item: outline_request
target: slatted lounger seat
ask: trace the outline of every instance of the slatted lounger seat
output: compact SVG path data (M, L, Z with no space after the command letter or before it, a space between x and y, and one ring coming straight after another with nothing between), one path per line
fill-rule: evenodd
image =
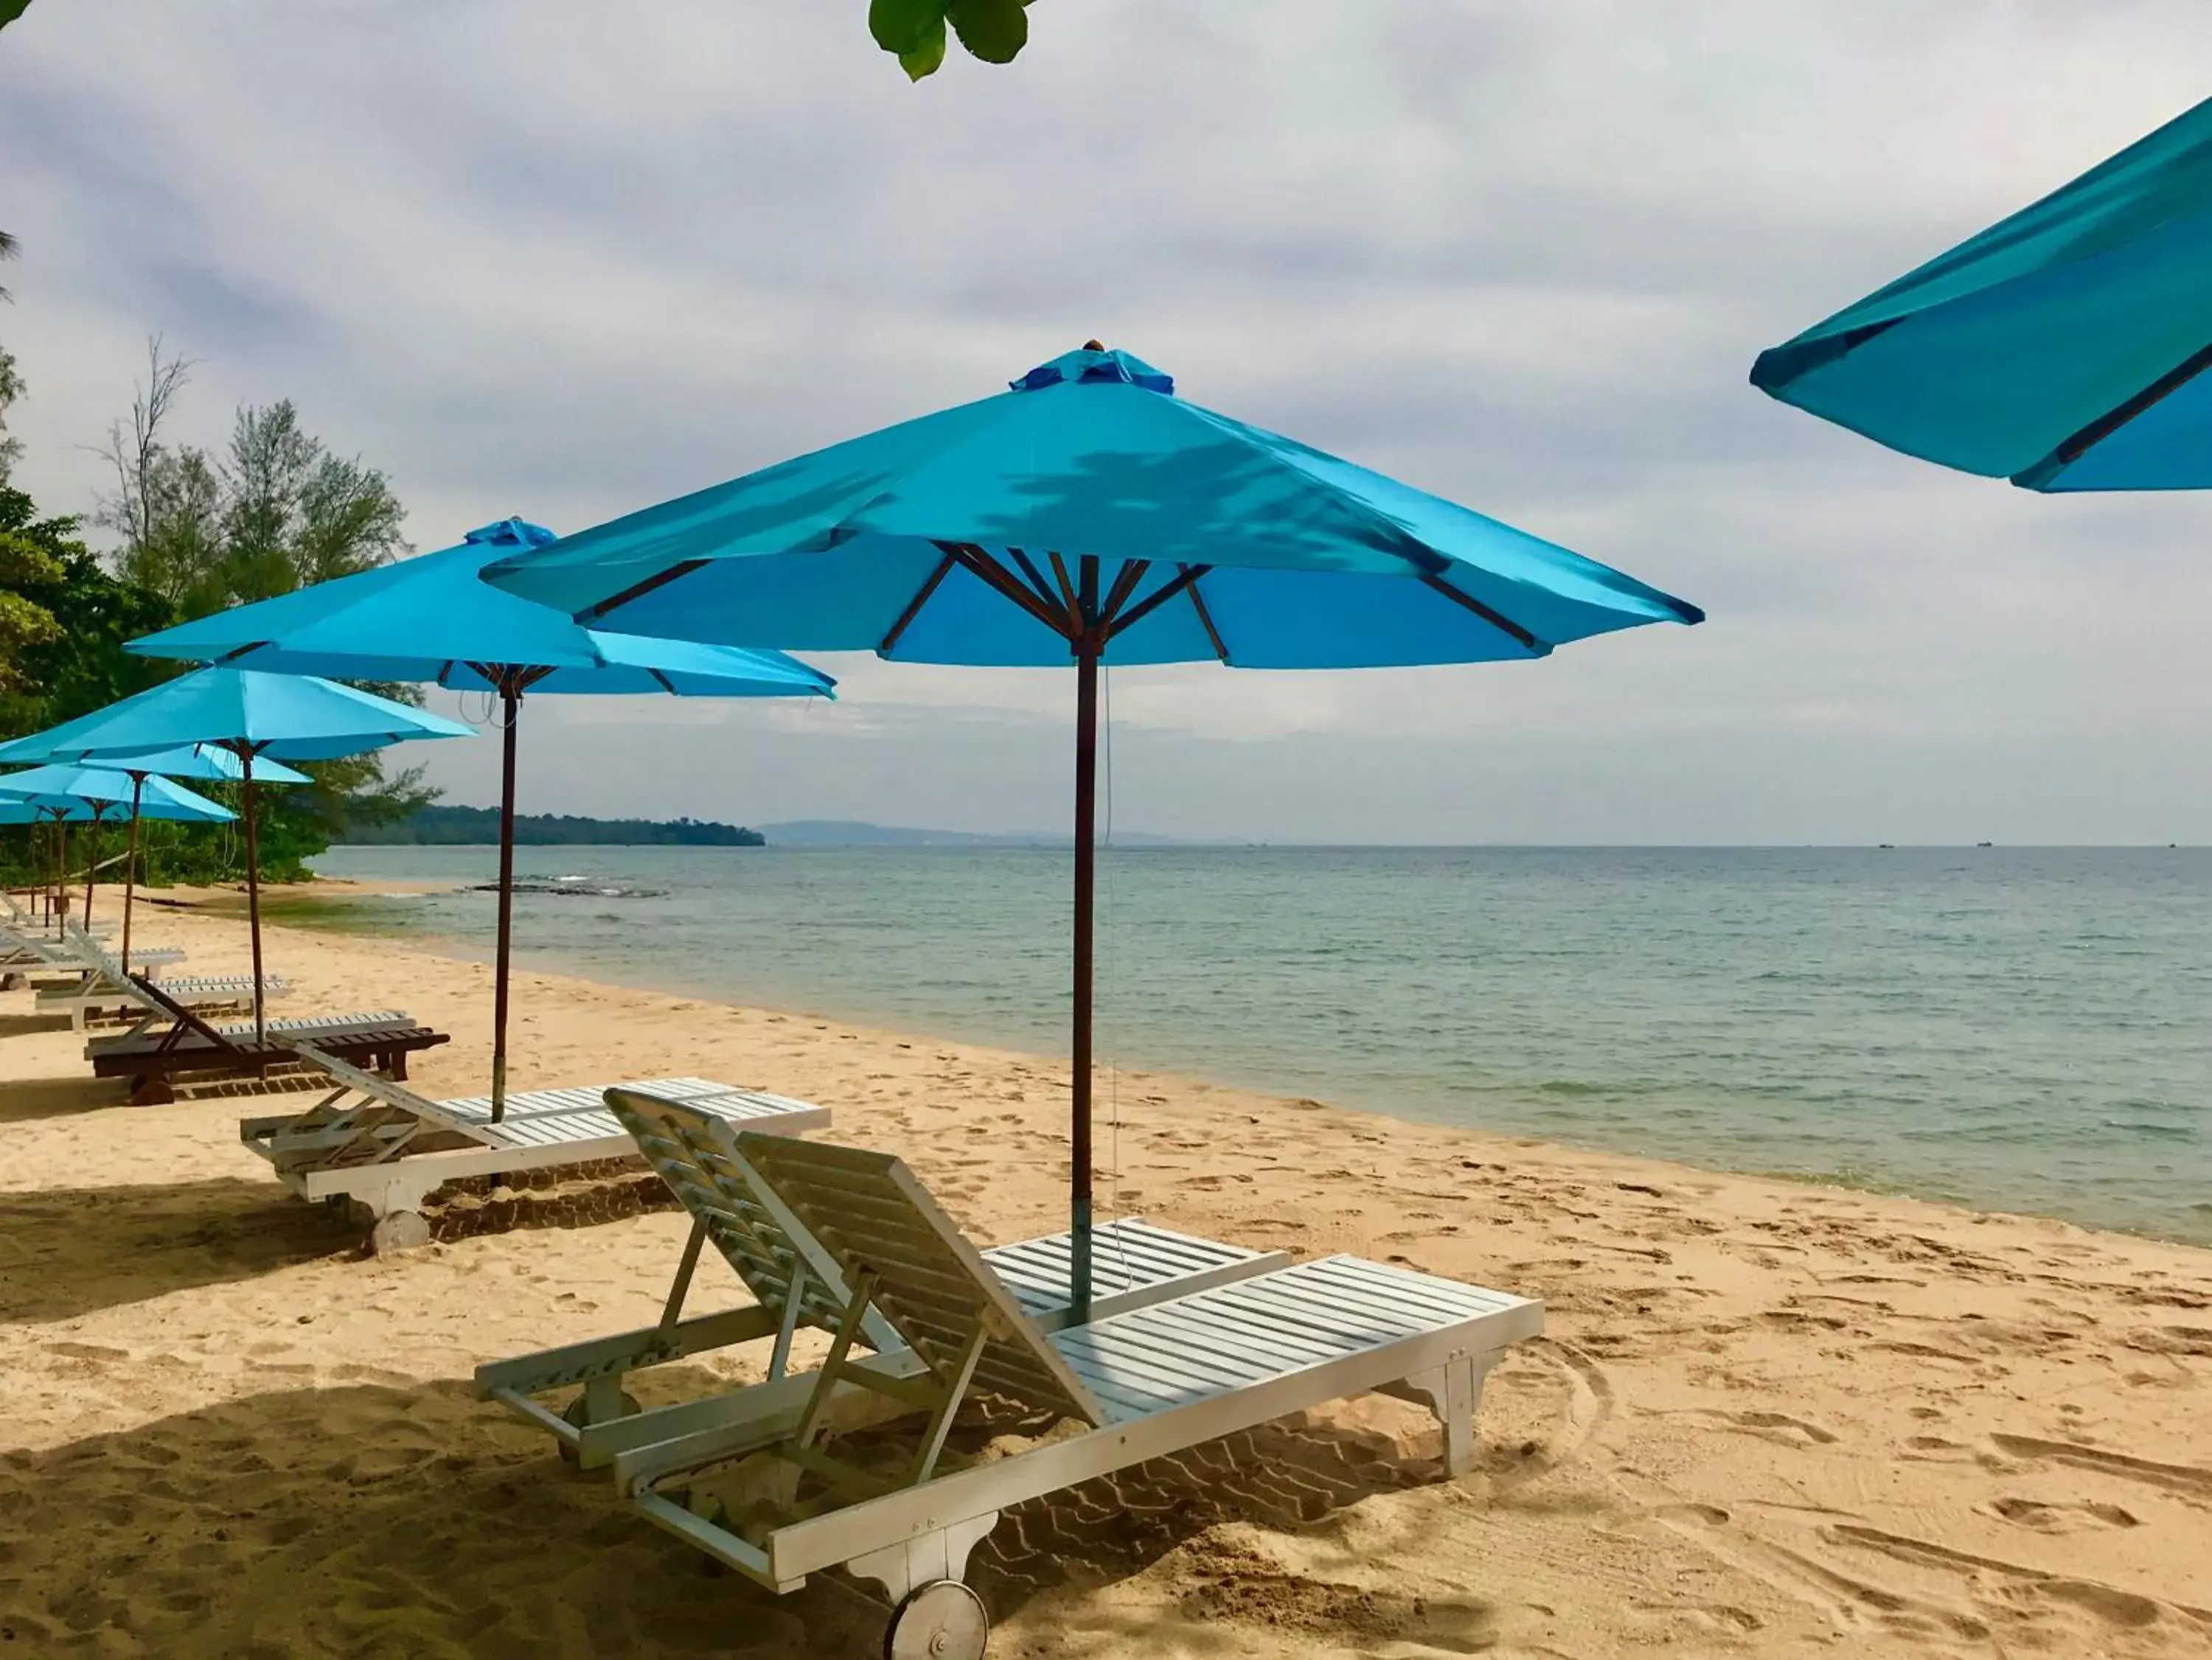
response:
M167 1010L148 1008L132 988L88 977L85 980L39 989L34 1008L40 1015L67 1013L74 1030L84 1031L92 1021L104 1018L131 1021L131 1034L143 1032L167 1017ZM255 984L250 975L163 978L159 983L167 996L203 1014L216 1010L252 1008ZM289 996L291 987L283 977L264 975L262 988L264 1000Z
M605 1091L606 1106L696 1220L659 1322L655 1326L484 1366L477 1370L477 1390L556 1434L564 1457L586 1468L602 1467L623 1450L711 1428L728 1431L754 1418L785 1413L811 1384L784 1378L793 1331L801 1325L835 1331L848 1304L844 1284L831 1260L787 1211L753 1182L734 1139L745 1123L714 1115L710 1103L683 1099L659 1085L623 1085ZM1187 1235L1133 1219L1103 1225L1094 1233L1094 1317L1287 1264L1286 1252L1261 1252ZM628 1373L725 1347L770 1339L769 1383L641 1412L623 1390ZM981 1258L1031 1318L1050 1330L1069 1322L1070 1237L1064 1233L984 1251ZM684 1320L681 1316L703 1244L711 1242L753 1296L753 1305ZM880 1316L868 1316L862 1331L883 1376L908 1377L922 1366ZM836 1404L842 1421L858 1421L878 1397L857 1388L845 1391ZM559 1416L530 1396L580 1384L585 1387Z
M58 930L41 925L0 926L0 990L36 977L46 977L40 984L85 984L106 971L91 953L97 950L96 939L72 923ZM185 954L179 947L149 947L133 952L134 960L143 967L168 966L183 960Z
M346 1014L265 1021L265 1036L257 1039L252 1021L212 1025L144 976L133 974L131 980L147 997L161 1005L172 1021L167 1029L90 1040L85 1049L96 1076L129 1078L132 1105L173 1100L175 1085L263 1078L274 1070L296 1069L303 1058L295 1042L305 1039L349 1065L404 1080L409 1055L449 1041L448 1035L422 1026L400 1010Z
M35 1006L40 1014L67 1012L74 1029L82 1031L92 1018L112 1012L119 1018L137 1017L127 1035L137 1036L168 1016L167 1007L143 996L125 973L119 960L96 940L72 926L64 936L84 966L74 979L40 988ZM252 1006L254 984L250 975L170 978L158 982L164 997L203 1013L216 1009ZM183 959L181 950L132 954L141 966ZM290 986L281 976L264 976L264 998L287 996Z
M1327 1402L1378 1390L1425 1402L1443 1424L1446 1469L1456 1476L1472 1467L1474 1414L1484 1378L1506 1346L1541 1331L1540 1304L1348 1256L1285 1267L1135 1307L1044 1330L899 1161L879 1153L738 1133L729 1150L763 1206L787 1215L803 1258L818 1251L844 1296L830 1354L819 1371L762 1387L783 1392L775 1411L626 1449L612 1460L617 1489L651 1520L775 1591L797 1590L810 1574L840 1566L882 1584L896 1605L886 1651L971 1660L981 1655L988 1621L962 1580L969 1553L1006 1507ZM904 1474L890 1478L841 1460L823 1441L838 1396L854 1390L884 1395L921 1421ZM980 1392L1079 1427L1017 1452L940 1472L949 1432L963 1401ZM894 1372L895 1348L860 1359L854 1349L879 1322L908 1356Z
M365 1209L373 1250L399 1249L427 1242L430 1232L422 1213L429 1196L452 1181L634 1158L638 1149L629 1131L607 1107L602 1088L557 1088L509 1094L503 1119L493 1124L489 1095L434 1101L349 1063L319 1040L294 1045L300 1057L327 1075L333 1087L303 1112L242 1119L240 1141L269 1161L280 1179L304 1199L356 1203ZM810 1103L697 1078L669 1078L623 1086L687 1102L719 1120L782 1135L827 1128L830 1112Z

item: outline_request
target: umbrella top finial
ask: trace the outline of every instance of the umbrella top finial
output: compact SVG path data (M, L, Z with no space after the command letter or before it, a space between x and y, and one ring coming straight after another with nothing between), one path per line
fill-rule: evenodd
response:
M505 545L526 548L542 546L556 539L555 532L516 516L513 517L468 531L464 539L465 543Z
M1105 348L1094 339L1080 349L1066 353L1034 368L1009 385L1015 391L1035 391L1061 385L1121 384L1171 396L1174 391L1173 377L1127 352Z

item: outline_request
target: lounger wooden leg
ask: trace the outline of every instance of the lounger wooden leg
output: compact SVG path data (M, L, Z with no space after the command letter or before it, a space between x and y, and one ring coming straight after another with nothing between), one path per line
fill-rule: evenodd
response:
M1500 1351L1482 1354L1454 1357L1441 1366L1419 1372L1383 1392L1425 1403L1437 1417L1443 1432L1446 1475L1454 1480L1472 1472L1475 1446L1474 1421L1484 1383Z
M142 1106L173 1103L175 1096L165 1073L156 1072L140 1075L132 1080L132 1087L129 1098L130 1104Z

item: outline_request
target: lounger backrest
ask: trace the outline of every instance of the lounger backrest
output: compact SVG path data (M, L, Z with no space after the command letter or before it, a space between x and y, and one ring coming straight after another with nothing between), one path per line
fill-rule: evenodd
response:
M367 1100L452 1130L477 1142L489 1144L489 1139L482 1128L461 1116L447 1112L441 1104L422 1096L397 1081L356 1067L316 1045L306 1038L290 1039L287 1046L336 1081L344 1083Z
M847 1281L827 1251L794 1227L778 1200L762 1192L727 1120L688 1102L658 1097L631 1087L617 1085L605 1090L604 1100L646 1157L760 1304L780 1312L788 1305L798 1269L804 1263L798 1322L834 1330L847 1307ZM862 1336L878 1352L899 1346L896 1333L880 1313L871 1313Z
M238 1047L193 1010L169 997L145 975L132 974L125 976L124 983L132 987L146 1006L170 1015L180 1029L191 1031L219 1051L235 1054Z
M96 968L103 979L125 996L137 997L137 989L130 984L120 960L111 954L93 936L74 923L64 923L64 944L88 965Z
M757 1173L836 1260L850 1283L866 1271L875 1275L873 1300L903 1340L941 1376L954 1372L980 1328L988 1334L972 1376L974 1389L1094 1425L1105 1421L1103 1409L960 1230L901 1161L883 1153L739 1131L734 1142Z

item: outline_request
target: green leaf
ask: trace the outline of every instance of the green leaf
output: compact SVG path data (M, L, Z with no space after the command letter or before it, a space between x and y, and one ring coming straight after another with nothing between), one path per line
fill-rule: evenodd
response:
M912 81L918 81L935 72L942 64L946 48L946 38L944 20L940 17L921 43L912 49L899 53L899 61Z
M870 0L869 27L876 43L884 51L904 57L924 49L933 34L941 35L944 22L945 0ZM9 0L0 0L2 9Z
M30 0L0 0L0 28L4 28L8 24L19 19L27 9Z
M1029 31L1023 0L951 0L945 14L966 50L974 57L988 63L1001 64L1013 61L1026 43Z

